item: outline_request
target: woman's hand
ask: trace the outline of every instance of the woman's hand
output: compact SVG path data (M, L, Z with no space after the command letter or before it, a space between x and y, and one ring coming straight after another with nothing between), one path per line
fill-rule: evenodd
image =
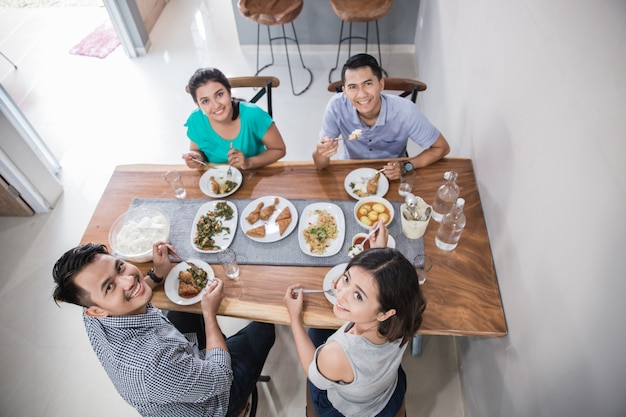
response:
M228 153L228 164L234 167L239 169L244 170L249 168L249 161L241 151L235 148L231 148Z
M297 288L301 288L301 284L296 284L289 286L285 293L284 300L289 313L290 319L292 323L299 322L302 314L303 308L303 291L295 292L293 291Z
M204 165L198 162L194 161L194 159L196 160L203 161L203 156L197 152L192 151L182 155L182 158L185 162L188 167L192 169L201 169L205 167Z
M388 230L385 225L384 221L380 220L372 226L372 229L378 225L380 226L373 236L369 238L370 244L370 248L383 248L387 247L388 241Z

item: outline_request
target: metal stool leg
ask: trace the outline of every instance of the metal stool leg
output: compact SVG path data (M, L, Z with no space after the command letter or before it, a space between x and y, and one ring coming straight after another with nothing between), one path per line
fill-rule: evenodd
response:
M388 77L388 75L386 71L383 67L381 51L380 46L379 33L378 20L375 21L376 28L377 44L378 48L379 60L379 66L380 66L384 76L387 77Z
M260 34L260 24L258 24L257 37L257 63L256 67L257 69L255 75L255 76L259 74L261 71L270 66L274 64L274 57L272 44L272 40L269 26L267 26L268 38L271 56L271 62L268 64L259 69L259 56Z
M339 59L341 47L343 30L344 25L344 21L343 20L341 21L340 36L339 34L338 48L335 66L330 70L329 75L329 83L332 83L332 74L338 67L339 63Z
M0 55L2 55L14 68L15 69L17 70L17 65L12 61L3 53L0 50Z
M313 79L312 71L305 65L301 52L295 29L295 25L291 22L293 33L293 38L287 37L284 26L282 24L282 36L272 37L271 35L269 26L267 26L268 30L268 36L271 54L272 54L272 62L264 66L260 69L258 69L258 39L257 42L257 71L255 75L257 75L266 68L274 64L274 60L272 42L283 39L284 43L286 55L292 90L292 93L296 96L300 95L309 89L312 83ZM304 89L297 93L294 86L287 41L289 40L295 42L302 66L309 74L310 78L308 83Z
M287 37L285 31L283 24L283 37L285 48L288 66L290 77L292 92L295 96L301 95L303 93L308 90L313 80L313 76L312 72L309 68L305 66L302 56L298 41L297 36L293 22L291 22L293 32L294 36L293 40L294 40L297 48L301 63L303 68L309 72L310 78L309 82L304 89L297 93L295 91L293 81L289 56L287 44Z
M335 66L330 70L329 75L329 83L333 82L332 78L332 74L339 66L339 59L340 55L341 45L344 41L348 41L348 57L352 56L351 47L352 39L360 39L365 41L365 53L368 53L369 33L369 22L365 22L366 26L365 36L352 36L352 22L349 22L348 36L343 39L344 22L342 19L341 25L338 46L338 48ZM379 29L378 24L378 20L375 20L376 29L377 43L379 58L379 63L384 77L387 77L388 75L387 71L382 67L382 56L380 46Z
M414 357L420 357L422 353L422 348L423 336L420 334L415 334L412 340L412 348L411 355Z

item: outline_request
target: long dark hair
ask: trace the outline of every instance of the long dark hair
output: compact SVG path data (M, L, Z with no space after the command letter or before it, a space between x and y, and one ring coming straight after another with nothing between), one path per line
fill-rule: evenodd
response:
M196 94L197 89L208 82L217 82L223 85L227 90L230 95L231 93L231 85L227 77L217 68L200 68L191 76L186 89L192 97L194 103L198 104ZM239 115L239 103L243 100L231 97L231 101L233 109L232 120L236 120Z
M401 346L408 342L415 334L421 325L426 304L425 300L419 286L417 273L412 264L398 250L390 248L374 248L365 251L353 258L345 270L357 266L371 273L376 282L379 290L378 300L380 305L380 312L385 312L394 308L397 312L379 324L378 332L389 341L402 339Z

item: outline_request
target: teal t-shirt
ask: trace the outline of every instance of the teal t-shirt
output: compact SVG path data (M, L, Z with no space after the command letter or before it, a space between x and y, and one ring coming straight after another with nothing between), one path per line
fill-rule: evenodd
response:
M185 124L187 128L187 135L206 156L211 163L228 163L227 156L231 142L235 149L239 150L248 158L258 155L266 149L262 139L273 121L269 114L253 103L239 102L240 131L234 140L226 140L219 136L212 127L207 116L198 108L192 112Z

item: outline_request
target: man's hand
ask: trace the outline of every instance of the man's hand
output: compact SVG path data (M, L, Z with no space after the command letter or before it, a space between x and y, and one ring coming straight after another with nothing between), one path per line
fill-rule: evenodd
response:
M156 242L153 246L153 254L154 272L157 277L165 278L172 268L172 265L169 259L169 255L170 253L176 256L178 256L173 246L163 241L159 241L161 242Z
M214 278L214 280L207 288L201 300L201 307L203 314L208 315L212 317L216 316L218 310L220 305L223 298L223 283L219 278Z
M402 173L402 169L403 169L402 165L397 161L393 161L395 162L389 162L385 165L383 173L389 180L392 180L399 179Z
M318 141L316 144L316 148L312 156L317 169L320 170L325 169L330 163L330 158L335 155L338 151L338 141L337 141L327 136Z

